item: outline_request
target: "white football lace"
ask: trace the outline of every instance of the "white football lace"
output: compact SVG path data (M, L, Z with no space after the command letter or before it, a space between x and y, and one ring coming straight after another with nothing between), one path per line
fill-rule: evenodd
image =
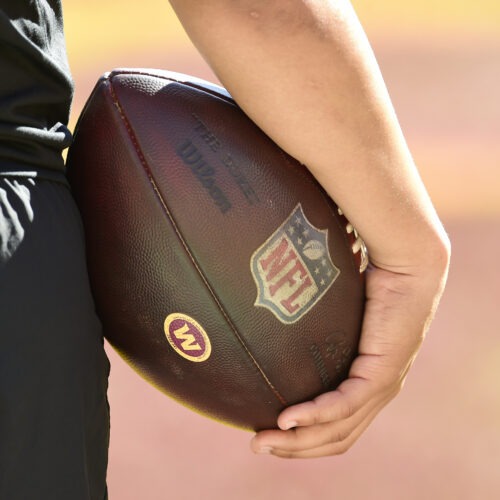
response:
M367 248L363 240L358 233L351 223L348 222L346 226L346 233L350 234L354 233L355 241L352 246L352 250L353 254L358 254L356 253L361 252L361 262L359 270L360 273L364 272L368 266L369 261ZM344 215L342 209L338 208L339 215Z

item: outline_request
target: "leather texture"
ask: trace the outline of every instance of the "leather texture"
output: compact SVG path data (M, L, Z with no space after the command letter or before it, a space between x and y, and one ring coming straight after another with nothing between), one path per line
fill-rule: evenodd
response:
M231 425L254 430L276 427L276 417L285 406L310 399L328 389L335 388L346 376L357 350L364 306L364 276L359 271L359 255L352 252L353 235L346 232L347 221L306 168L285 153L248 119L223 89L191 77L157 70L118 69L100 78L80 118L68 157L68 176L85 224L89 270L94 294L106 338L139 374L171 397L200 412ZM178 313L194 319L205 332L212 349L208 358L199 363L178 354L166 334L165 318ZM174 342L195 354L203 341L195 331L177 321ZM336 277L324 294L302 291L314 288L315 265L331 265ZM258 305L259 283L265 287L267 278L283 297L275 306L267 288L267 306ZM307 233L296 245L308 243L300 260L285 234L299 229ZM329 254L325 256L320 240L308 237L315 228L325 235ZM305 219L288 220L298 206L311 225L310 230L300 225ZM299 304L310 299L315 304L301 316ZM302 264L310 258L307 271Z

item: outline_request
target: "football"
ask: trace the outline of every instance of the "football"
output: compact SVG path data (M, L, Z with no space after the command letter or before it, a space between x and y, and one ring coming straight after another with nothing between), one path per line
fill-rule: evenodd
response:
M117 69L99 79L79 119L67 162L68 177L83 219L91 284L106 339L142 377L171 397L197 411L231 425L252 430L275 428L278 415L286 406L309 400L344 381L357 351L364 309L364 270L368 260L362 240L333 201L304 166L284 152L245 115L225 89L193 77L159 70Z

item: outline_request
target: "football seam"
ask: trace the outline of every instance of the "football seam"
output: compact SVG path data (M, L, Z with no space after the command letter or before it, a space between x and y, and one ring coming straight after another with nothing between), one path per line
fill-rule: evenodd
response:
M276 397L280 403L286 406L288 404L286 400L272 383L244 342L228 314L225 310L220 300L205 276L181 233L168 207L159 190L151 170L140 146L134 131L122 107L113 87L113 83L109 76L109 89L112 100L124 124L139 160L153 188L153 189L179 240L186 253L194 266L217 306L235 336L262 377L269 388Z
M115 76L126 75L140 75L163 80L192 88L205 93L222 100L240 109L238 105L228 92L228 95L218 92L217 89L207 88L195 82L187 80L185 81L177 79L172 75L172 76L157 74L143 70L121 70L117 69L112 71L108 76L109 81ZM222 90L226 90L223 87Z

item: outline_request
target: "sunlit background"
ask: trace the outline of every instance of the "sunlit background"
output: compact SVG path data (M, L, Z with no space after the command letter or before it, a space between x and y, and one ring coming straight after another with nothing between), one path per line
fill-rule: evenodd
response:
M252 455L247 447L250 435L204 419L177 405L142 381L108 348L112 364L109 394L112 414L109 484L111 500L215 499L360 500L497 500L500 496L500 328L497 314L500 302L500 1L422 0L413 3L397 0L353 1L373 45L406 137L429 191L453 242L453 260L448 289L433 327L401 395L387 407L351 451L346 456L309 461L286 461ZM165 0L143 0L135 2L108 0L65 0L67 45L77 89L71 122L73 126L86 99L99 75L116 67L157 67L188 73L211 80L216 79L190 43Z

